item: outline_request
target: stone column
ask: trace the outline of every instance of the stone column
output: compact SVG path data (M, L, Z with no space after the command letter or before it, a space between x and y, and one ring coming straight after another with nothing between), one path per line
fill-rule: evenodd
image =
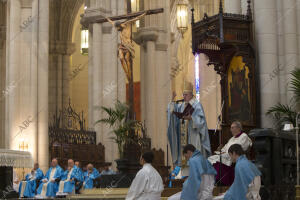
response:
M241 0L224 0L224 4L225 12L228 13L241 14L242 9L241 6Z
M0 2L0 111L0 141L0 148L5 148L5 95L5 91L6 71L5 67L6 65L6 58L5 60L6 54L6 44L5 46L6 40L6 3L2 2Z
M273 70L276 70L278 66L278 62L277 58L278 56L277 47L278 43L277 41L276 4L271 0L267 0L263 1L259 0L255 0L254 3L254 14L255 35L257 44L258 60L258 73L260 97L260 101L258 104L260 107L260 115L261 127L265 128L269 128L273 126L271 119L265 116L267 109L274 105L279 101L278 80L278 76L270 78Z
M93 97L94 91L93 85L94 75L94 69L93 60L91 55L93 55L93 51L94 47L93 43L93 25L90 25L89 28L89 37L88 39L89 43L89 47L88 52L89 50L88 57L88 78L89 76L88 85L88 106L89 104L88 111L88 127L89 129L93 129L95 120L94 117L94 101Z
M299 67L298 64L298 57L297 24L296 2L295 0L294 0L282 0L283 10L283 16L282 16L284 35L284 40L285 60L284 64L285 72L285 78L286 82L290 82L291 78L290 72L297 67ZM287 98L286 102L288 102L289 103L293 95L293 94L286 86L285 90L287 91L286 99ZM278 21L282 20L278 17Z
M145 9L164 8L164 13L145 17L145 27L139 29L135 37L136 42L141 45L141 93L142 115L142 120L145 120L147 132L151 139L152 147L162 148L166 154L166 148L168 143L167 138L167 124L166 113L167 105L170 100L171 87L170 70L170 53L169 46L171 45L169 21L168 17L170 12L169 7L169 1L163 1L156 2L151 1L144 1Z
M38 32L39 36L38 45L38 101L38 145L38 161L41 169L45 170L49 165L49 147L48 124L48 87L49 87L48 83L49 69L48 65L49 57L49 0L44 1L39 1L39 27Z
M297 34L298 44L297 42L298 48L298 59L299 57L298 62L300 65L300 0L296 0L296 6L297 22ZM299 67L298 65L297 67Z
M93 88L93 96L91 97L93 100L93 105L91 105L93 114L93 126L97 134L96 140L97 142L98 143L103 141L102 127L104 127L100 124L96 124L98 125L94 126L94 123L98 120L102 118L102 114L100 110L95 110L95 107L99 107L103 105L102 100L102 86L101 81L102 83L101 77L102 71L100 67L101 65L102 60L101 51L101 40L102 32L101 25L99 24L93 24L93 41L92 50L93 54L88 56L92 59L93 67L92 65L93 77L93 85L90 86ZM97 55L99 56L94 56Z
M6 95L6 102L5 100L6 106L6 144L7 144L5 148L12 149L18 149L18 145L15 141L16 134L20 131L18 126L20 121L21 121L19 116L20 110L19 111L20 106L19 101L19 88L17 84L20 79L19 74L20 58L19 54L20 44L21 39L20 36L21 7L21 1L10 1L8 11L9 9L8 25L9 29L7 31L7 52L8 52L7 56L8 64L6 67L7 78L6 82L6 86L12 88ZM12 87L13 84L16 87Z
M106 116L99 110L95 109L95 107L105 106L108 107L112 107L117 99L125 103L125 96L126 92L125 88L126 82L125 75L117 55L119 36L117 30L108 23L104 23L102 24L90 24L91 36L92 41L90 42L89 63L89 72L91 80L89 82L89 88L91 88L89 94L89 128L95 130L97 134L96 139L97 143L101 142L105 147L106 161L111 162L115 164L114 160L118 158L118 153L116 144L110 139L111 135L111 130L107 125L101 124L93 125L96 121ZM124 14L125 8L125 4L117 0L109 1L111 0L106 0L102 1L91 1L90 4L91 7L87 8L85 15L90 15L89 10L101 10L97 13L92 12L95 14L105 16L111 16Z
M48 57L49 41L48 37L49 31L49 1L27 0L22 0L18 1L9 1L8 6L8 18L7 22L9 26L7 33L8 39L6 43L7 48L6 77L7 94L5 96L5 113L6 117L5 130L6 134L5 138L6 148L17 150L19 149L20 140L24 140L28 145L28 151L32 153L34 161L38 161L43 169L47 168L49 163L48 157L49 152L48 147Z
M75 52L75 44L69 41L51 41L50 46L50 66L51 72L49 77L50 83L50 101L49 116L51 120L54 114L58 113L64 107L68 106L69 94L69 84L71 76L70 75L70 59L71 55Z
M285 47L284 38L283 31L284 33L283 22L283 15L284 15L283 11L282 0L276 0L277 14L277 30L278 50L278 65L275 71L274 69L274 72L277 72L272 76L278 76L279 80L280 102L284 104L286 103L286 82L284 65L285 63Z

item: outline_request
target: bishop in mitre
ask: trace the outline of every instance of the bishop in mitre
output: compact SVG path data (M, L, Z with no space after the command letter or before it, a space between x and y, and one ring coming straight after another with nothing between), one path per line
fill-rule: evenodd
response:
M211 153L210 141L209 138L207 125L204 111L202 106L200 102L194 97L193 92L193 85L189 82L184 82L183 98L184 98L182 103L179 103L179 101L173 101L168 105L168 131L167 131L169 143L170 143L172 157L174 165L177 166L186 165L182 159L183 157L181 153L185 145L190 144L195 145L196 149L200 150L202 155L205 157L209 156ZM173 100L174 100L176 94L173 94Z

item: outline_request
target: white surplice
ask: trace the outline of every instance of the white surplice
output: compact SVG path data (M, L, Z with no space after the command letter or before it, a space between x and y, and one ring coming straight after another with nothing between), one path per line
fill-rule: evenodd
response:
M246 195L246 199L249 200L261 200L261 198L259 194L260 189L261 185L261 180L260 176L256 176L249 186L248 191ZM213 198L213 200L223 200L225 195L226 194L223 194L219 196Z
M247 151L252 144L252 142L251 140L246 133L242 133L239 137L236 138L235 136L232 137L221 150L222 159L222 163L228 166L231 166L232 163L230 157L228 153L228 149L229 149L231 145L236 144L240 144L245 152L246 151ZM211 164L215 164L215 163L220 161L220 153L219 151L215 151L216 155L210 156L208 159L208 160Z
M163 185L162 179L160 175L152 165L148 163L147 163L145 164L144 164L142 169L138 172L131 185L127 195L126 200L160 200L161 194L164 188Z
M260 176L256 176L253 181L249 186L248 192L246 196L247 200L261 200L261 198L259 194L260 189L261 185L261 178Z
M200 187L198 192L198 196L197 200L211 200L212 198L212 194L214 186L215 181L215 177L214 175L204 174L201 177L201 182ZM178 193L177 193L168 198L168 200L180 200L181 194L181 192L180 192Z

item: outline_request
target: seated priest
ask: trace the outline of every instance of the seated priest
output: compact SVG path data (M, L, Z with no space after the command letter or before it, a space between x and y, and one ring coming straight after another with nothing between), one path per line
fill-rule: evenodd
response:
M100 174L97 169L94 168L92 164L88 164L87 166L87 170L88 171L84 172L84 177L83 188L86 189L92 189L94 187L94 183L95 179L96 179L101 176L100 175Z
M101 175L112 175L116 173L109 167L111 167L111 163L105 163L103 170L101 171Z
M235 176L234 181L230 188L228 189L223 198L220 196L214 199L235 200L261 200L259 193L260 188L261 184L261 178L260 180L261 173L253 163L248 160L244 154L244 151L241 145L235 144L230 147L228 151L233 163L236 163L235 168Z
M125 200L160 200L161 198L161 192L162 192L164 188L161 176L151 164L154 158L154 156L153 152L146 152L141 156L140 160L140 164L143 166L141 170L139 170L131 185Z
M64 196L70 194L75 193L75 183L77 182L81 182L83 178L79 168L74 164L74 160L73 159L69 159L68 162L68 167L66 171L64 172L63 173L61 180L59 183L58 193L57 191L56 195L59 196Z
M63 169L58 165L58 161L55 157L53 160L52 158L51 166L42 180L37 190L37 193L36 198L40 198L55 197L58 189L58 182L63 174Z
M38 182L44 177L44 175L42 171L39 167L39 164L35 162L34 167L31 172L32 173L28 173L25 177L25 181L21 181L19 188L19 196L21 197L32 198L36 195L35 193Z
M176 194L168 198L168 200L203 200L212 199L212 194L214 186L215 180L216 171L213 167L208 161L192 144L188 144L183 148L183 153L189 165L189 175L187 179L184 183L182 192Z
M75 161L75 167L76 165L79 169L80 176L82 177L81 179L82 181L77 181L75 184L75 193L78 194L79 194L80 189L82 186L83 182L84 177L83 179L84 173L81 168L81 165L79 161Z
M216 155L210 156L208 159L213 165L218 173L216 177L216 182L220 182L224 185L229 186L233 183L234 177L234 168L231 161L228 151L229 147L234 144L240 144L242 147L244 151L246 151L251 147L252 143L251 139L249 138L247 134L242 132L242 124L238 121L234 121L231 125L231 132L233 136L232 137L223 148L221 144L218 148L216 152L215 150ZM219 175L219 170L221 166L221 175ZM221 162L220 164L220 155L222 156L221 159L222 164Z

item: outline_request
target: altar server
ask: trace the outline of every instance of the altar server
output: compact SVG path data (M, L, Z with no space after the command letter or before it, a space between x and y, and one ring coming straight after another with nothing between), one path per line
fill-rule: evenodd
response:
M212 200L212 194L214 186L216 172L212 165L208 161L192 144L189 144L184 147L183 153L189 165L189 175L187 179L184 183L182 192L174 195L168 198L168 200Z
M129 191L127 195L126 200L160 200L161 194L164 188L161 176L151 164L153 160L154 156L152 152L147 152L142 155L142 156L140 160L140 164L143 166L141 170L139 170L130 187Z
M235 170L235 176L233 184L231 186L224 196L224 200L261 200L259 193L260 188L261 184L261 178L260 180L261 173L254 164L247 159L245 155L243 155L243 151L242 146L238 144L235 144L230 147L228 151L232 161L236 163ZM214 199L223 199L218 197Z

